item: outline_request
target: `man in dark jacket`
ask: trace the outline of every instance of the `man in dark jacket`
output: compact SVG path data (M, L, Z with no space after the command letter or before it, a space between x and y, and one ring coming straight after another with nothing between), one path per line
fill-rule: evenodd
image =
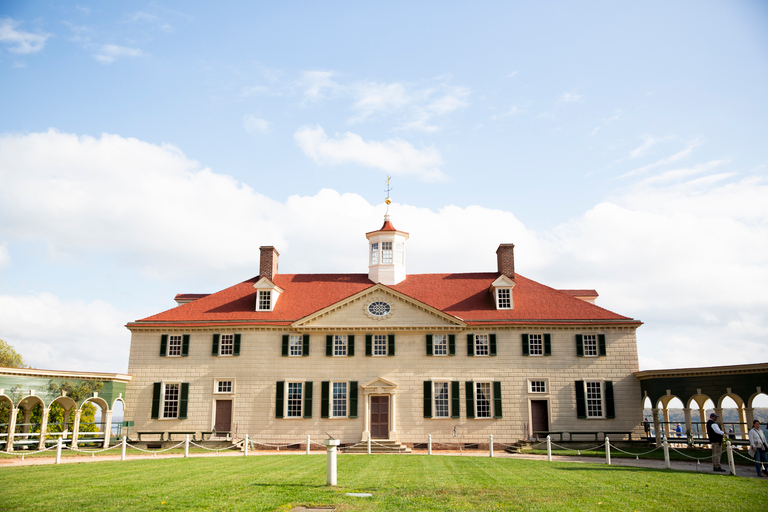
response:
M718 415L713 412L706 424L708 438L712 447L712 451L713 471L718 472L725 472L725 470L721 468L722 442L724 433L717 422Z

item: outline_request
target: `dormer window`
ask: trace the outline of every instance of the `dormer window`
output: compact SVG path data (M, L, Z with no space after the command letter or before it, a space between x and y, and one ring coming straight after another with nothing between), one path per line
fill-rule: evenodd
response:
M491 284L490 291L493 295L496 309L501 310L508 310L513 309L513 300L512 291L516 283L509 277L505 275L501 275Z
M260 290L258 293L258 310L267 311L271 310L271 290Z
M276 303L283 290L266 278L261 278L254 286L257 290L255 309L257 311L273 311Z

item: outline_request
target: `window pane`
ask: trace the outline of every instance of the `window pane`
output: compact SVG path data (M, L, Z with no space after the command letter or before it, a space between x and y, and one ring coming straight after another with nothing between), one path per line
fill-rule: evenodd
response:
M217 385L217 392L220 393L231 393L233 388L232 381L219 381Z
M584 335L583 338L584 356L597 356L598 352L597 335Z
M375 265L378 264L379 254L378 243L372 243L371 246L371 265Z
M271 291L267 290L260 290L258 295L259 299L259 303L258 308L260 310L271 310Z
M480 356L489 355L489 349L488 334L479 334L475 336L475 355Z
M387 355L387 335L374 335L374 350L373 355L377 356L382 355Z
M170 356L180 356L182 347L182 335L170 335L169 337L167 354Z
M301 356L303 352L303 339L302 335L290 335L290 350L289 354L292 356Z
M178 417L179 395L180 384L166 384L165 389L163 407L163 418L174 418Z
M391 264L393 261L392 246L392 242L382 242L382 264Z
M476 418L491 418L491 383L486 382L484 383L476 383Z
M435 412L434 417L441 418L445 418L449 417L449 401L448 382L434 382Z
M347 335L334 335L334 356L347 356Z
M287 413L287 417L302 417L302 383L288 383Z
M447 335L433 335L433 355L447 355Z
M220 339L219 355L233 355L234 349L234 334L222 334Z
M546 381L531 381L530 384L530 391L533 393L546 393Z
M529 355L543 355L543 334L529 334Z
M602 408L601 385L600 382L585 382L586 390L587 412L587 417L603 417Z
M498 303L498 309L511 309L511 293L510 289L503 288L497 290Z
M333 409L332 416L337 417L347 417L347 383L333 383Z

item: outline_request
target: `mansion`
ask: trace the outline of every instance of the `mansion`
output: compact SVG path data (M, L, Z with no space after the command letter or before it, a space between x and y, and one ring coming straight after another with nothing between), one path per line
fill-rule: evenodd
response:
M642 322L595 306L595 290L555 290L516 273L513 244L501 244L497 251L497 269L485 273L406 274L407 232L396 229L387 214L380 229L367 233L368 274L291 274L278 272L278 251L272 246L261 247L259 275L213 294L177 294L178 307L128 324L131 335L126 417L134 421L136 431L212 432L243 438L247 434L257 442L283 444L331 435L346 445L368 440L388 440L410 445L425 442L430 434L436 443L486 443L490 433L498 443L512 443L537 431L634 431L642 421L641 385L633 373L639 370L635 331Z

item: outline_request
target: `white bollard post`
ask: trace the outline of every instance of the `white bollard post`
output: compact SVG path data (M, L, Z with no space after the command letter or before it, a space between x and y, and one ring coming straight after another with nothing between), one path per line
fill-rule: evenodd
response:
M667 469L671 469L671 466L669 454L669 444L665 435L664 437L663 435L662 439L665 461L665 465Z
M367 441L367 454L371 455L371 439L370 434Z
M121 460L124 461L126 460L126 450L127 440L127 436L123 436L122 440L121 455Z
M245 436L245 443L244 456L248 456L249 446L249 436L247 433Z
M57 443L57 448L56 453L55 464L60 464L61 462L62 439L59 436Z
M736 475L734 458L733 453L732 446L730 440L727 440L727 442L726 446L729 465L731 474L735 476Z
M493 436L491 433L489 436L489 457L493 458Z
M310 455L310 443L311 445L310 435L307 435L306 452L307 455Z
M327 439L323 441L327 448L327 485L332 486L337 486L337 466L336 459L337 447L340 443L340 440L334 439Z
M186 458L188 457L189 445L189 436L187 433L185 440L184 457Z
M611 465L610 444L608 436L605 436L605 445L606 461L607 465Z
M431 434L429 434L428 439L428 455L432 455L432 438Z
M552 456L551 441L551 437L549 434L546 439L547 443L547 453L548 461L552 462Z

